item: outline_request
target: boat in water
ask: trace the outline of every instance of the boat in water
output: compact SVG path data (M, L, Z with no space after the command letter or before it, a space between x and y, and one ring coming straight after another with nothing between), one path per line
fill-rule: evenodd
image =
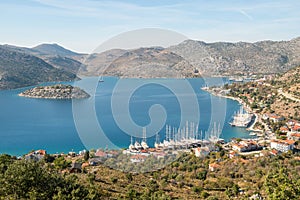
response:
M232 126L237 127L244 127L244 128L248 127L251 121L252 121L253 115L253 114L245 112L242 106L241 108L233 117L233 118L232 122L228 123Z
M231 82L243 82L244 80L244 78L242 77L230 77L227 79Z
M98 82L104 82L104 80L102 76L100 77Z

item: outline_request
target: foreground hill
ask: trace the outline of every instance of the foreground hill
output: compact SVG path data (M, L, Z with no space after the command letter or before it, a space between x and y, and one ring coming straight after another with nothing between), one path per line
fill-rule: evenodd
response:
M66 71L61 69L58 69L47 63L43 60L35 56L17 51L13 51L5 46L0 46L0 89L11 89L33 85L35 85L43 82L62 81L68 81L73 80L77 78L75 74Z
M70 163L72 158L78 162L84 162L84 156L73 158L60 156L56 157L47 154L43 159L45 161L39 162L20 160L7 155L0 155L0 199L139 199L143 200L154 199L163 199L167 200L176 199L288 199L299 199L300 193L300 173L299 175L300 166L299 155L288 153L284 153L281 155L273 156L263 153L264 156L258 157L251 155L238 156L231 159L222 149L220 152L211 152L206 158L201 159L189 154L182 155L179 159L162 169L152 172L141 174L134 174L126 173L107 167L101 163L99 166L85 166L84 173L70 174L66 172L71 169ZM215 165L213 170L208 166Z

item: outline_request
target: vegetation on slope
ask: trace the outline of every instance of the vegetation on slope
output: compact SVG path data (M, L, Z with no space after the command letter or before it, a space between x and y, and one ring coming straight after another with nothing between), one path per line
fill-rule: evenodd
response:
M50 160L51 155L46 157L44 161L37 162L17 160L7 155L0 155L0 198L5 199L9 198L18 199L122 199L231 199L246 199L255 194L267 199L299 199L300 195L300 165L299 156L288 153L273 157L268 156L258 157L252 155L237 157L230 160L223 151L220 152L213 152L204 159L200 159L188 154L182 155L179 159L163 169L153 172L141 174L133 174L121 172L104 166L93 166L85 168L84 173L74 174L60 174L61 170L67 167L69 163L62 157L56 158L52 164ZM217 161L220 167L214 171L209 171L208 164Z

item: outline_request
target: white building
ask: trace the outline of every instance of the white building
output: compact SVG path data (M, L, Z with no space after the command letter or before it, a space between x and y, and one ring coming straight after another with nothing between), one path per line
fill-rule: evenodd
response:
M290 150L293 150L294 149L294 145L295 141L293 140L272 140L271 143L271 149L275 149L282 152L286 152Z
M209 154L210 150L208 147L196 147L198 148L194 148L195 156L198 157L205 157Z

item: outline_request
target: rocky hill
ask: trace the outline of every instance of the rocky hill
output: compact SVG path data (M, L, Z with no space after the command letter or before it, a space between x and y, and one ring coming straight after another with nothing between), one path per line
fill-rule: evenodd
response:
M76 79L78 77L74 74L61 69L58 69L47 63L43 60L35 56L28 54L16 51L10 49L5 46L0 46L0 89L11 89L33 85L38 84L42 82L61 81L67 81Z
M35 98L54 99L78 99L87 98L91 96L83 90L77 87L74 87L70 85L56 84L58 85L46 86L39 86L25 91L19 94L19 96L27 97L31 98Z
M214 43L207 43L199 41L189 40L183 42L177 45L168 48L167 50L171 51L181 56L188 61L195 67L199 69L203 74L212 75L220 74L225 75L257 73L279 73L287 71L287 70L300 64L300 37L292 40L276 42L272 41L264 41L253 43L247 43L243 42L233 43L220 42Z

